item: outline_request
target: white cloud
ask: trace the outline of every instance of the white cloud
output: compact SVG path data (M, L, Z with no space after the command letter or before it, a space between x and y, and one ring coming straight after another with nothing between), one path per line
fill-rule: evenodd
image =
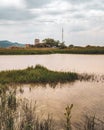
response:
M0 7L14 7L21 8L25 7L25 1L23 0L0 0Z

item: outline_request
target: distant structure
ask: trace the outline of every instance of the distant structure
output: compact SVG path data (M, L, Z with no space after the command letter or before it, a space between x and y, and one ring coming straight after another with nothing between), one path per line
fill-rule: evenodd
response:
M40 43L40 39L35 39L34 41L34 45L36 45Z
M62 44L64 41L64 31L62 26Z
M25 44L25 47L28 48L30 47L30 44Z

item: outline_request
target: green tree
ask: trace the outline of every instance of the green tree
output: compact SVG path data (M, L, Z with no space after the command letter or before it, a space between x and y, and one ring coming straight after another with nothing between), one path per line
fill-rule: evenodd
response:
M47 45L47 47L59 47L60 42L58 41L60 40L55 40L51 38L47 38L43 40L43 43Z
M60 48L61 49L67 48L65 44L64 45L64 41L62 44L61 42L59 46Z

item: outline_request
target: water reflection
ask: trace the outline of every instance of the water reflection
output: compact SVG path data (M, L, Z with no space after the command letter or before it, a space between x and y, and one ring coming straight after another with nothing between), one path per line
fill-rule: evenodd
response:
M33 86L27 85L22 86L23 91L25 91L22 94L18 92L18 97L30 99L28 100L33 101L37 101L40 111L44 112L44 114L51 113L52 113L56 120L64 119L63 118L64 108L69 104L74 104L73 110L72 113L72 119L73 121L80 120L82 115L86 113L97 113L95 114L99 117L103 117L101 116L104 115L104 110L103 112L104 106L104 100L103 102L104 96L104 83L96 82L83 82L77 81L77 82L69 84L69 83L64 84L58 83L54 88L47 84L43 86L41 85L36 86L38 85Z

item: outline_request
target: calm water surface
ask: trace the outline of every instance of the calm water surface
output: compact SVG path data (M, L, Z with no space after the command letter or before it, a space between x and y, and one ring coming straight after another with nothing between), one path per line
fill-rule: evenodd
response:
M37 104L38 112L46 114L48 113L52 113L54 118L57 120L63 119L66 105L68 105L73 104L74 106L72 112L72 119L73 121L77 121L81 119L83 115L88 114L90 113L91 115L96 114L97 117L102 118L103 118L104 114L104 83L96 82L82 82L78 81L73 83L60 84L60 83L56 85L56 87L53 85L54 88L48 84L44 86L40 85L30 86L31 85L26 85L22 86L24 93L18 93L18 97L21 98L26 98L33 102L37 101Z
M95 73L104 74L104 55L79 55L63 54L53 54L51 55L22 55L4 56L0 56L0 70L4 70L17 69L22 69L32 65L35 66L36 64L40 64L47 67L48 68L52 70L65 71L75 71L81 73L85 72L90 73Z

